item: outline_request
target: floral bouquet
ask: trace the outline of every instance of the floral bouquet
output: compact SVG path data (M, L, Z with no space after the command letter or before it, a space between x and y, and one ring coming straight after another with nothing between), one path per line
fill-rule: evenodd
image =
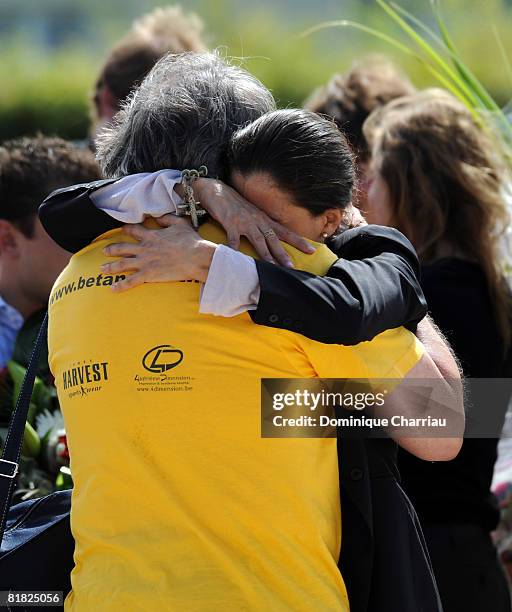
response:
M69 470L69 455L62 416L58 404L55 386L50 383L46 383L40 378L36 378L25 429L17 488L14 495L14 501L23 501L30 498L43 496L59 488L68 488L72 485ZM0 369L0 446L2 446L26 370L23 366L11 360L6 367Z

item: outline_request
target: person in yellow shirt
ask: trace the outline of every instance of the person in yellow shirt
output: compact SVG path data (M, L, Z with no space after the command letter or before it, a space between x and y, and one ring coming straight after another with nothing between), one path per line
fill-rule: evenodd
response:
M76 543L72 590L65 601L67 610L349 610L346 591L337 565L342 539L337 439L262 439L260 431L260 378L308 378L337 376L361 378L402 377L413 372L435 376L437 372L416 337L402 328L387 331L370 342L350 347L323 345L288 331L254 326L246 313L230 319L197 314L200 283L186 282L145 284L123 294L110 291L119 276L103 267L107 260L103 249L120 241L132 248L133 239L116 229L101 236L74 256L55 284L50 301L49 345L50 361L64 414L74 482L71 524ZM207 162L214 172L221 170L221 149L212 154L211 140L224 138L252 117L233 116L247 100L243 87L216 87L233 77L233 69L213 55L202 55L187 64L187 58L164 58L146 79L100 145L100 163L112 174L141 170L129 165L125 137L142 159L154 152L142 143L156 126L173 126L159 135L183 144L191 109L164 118L153 95L164 92L177 103L199 83L203 94L200 111L208 116L210 133L196 135L195 167ZM323 275L336 258L322 242L338 228L354 182L354 168L344 138L326 121L305 117L295 125L301 136L313 136L323 160L338 179L326 187L324 200L299 208L288 222L303 224L303 234L318 247L309 257L287 246L296 268ZM202 238L211 245L227 241L224 232L209 220L199 228ZM191 167L192 148L168 160L167 167ZM435 609L435 587L432 579L432 600L426 610ZM241 175L240 189L249 188ZM209 83L217 95L207 95ZM254 255L246 243L245 252Z

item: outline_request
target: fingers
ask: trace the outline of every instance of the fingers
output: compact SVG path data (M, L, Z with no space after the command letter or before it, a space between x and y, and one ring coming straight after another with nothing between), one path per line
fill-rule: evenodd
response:
M131 271L139 269L138 260L134 257L130 257L122 259L116 261L103 264L101 268L102 273L107 274L117 274L123 272Z
M144 284L145 280L145 276L142 272L138 272L128 276L124 279L117 282L111 287L112 291L117 292L122 292L140 285Z
M282 246L276 234L272 234L265 236L260 228L256 226L249 230L246 235L258 254L260 258L271 263L277 263L286 267L293 268L293 263L288 254ZM240 233L232 229L227 233L227 243L229 247L235 250L239 250L240 244Z
M265 237L269 251L277 263L286 267L293 268L293 263L288 254L282 246L276 234L270 235Z
M155 221L162 227L168 227L172 225L173 225L173 220L177 218L175 215L170 214L166 214L158 218L155 218Z
M166 214L159 218L155 219L162 227L169 227L173 226L178 227L183 227L191 230L191 225L189 221L186 217L182 217L172 214Z
M231 248L235 250L238 250L240 246L240 237L238 233L232 230L227 232L227 245Z
M268 248L266 240L260 230L256 228L256 229L247 234L247 237L255 249L260 258L271 263L276 263L270 252Z
M112 244L103 249L103 253L110 257L132 257L140 253L141 249L140 244L124 242L125 243L120 243Z
M305 239L294 232L283 226L275 222L273 228L280 240L281 240L307 254L311 254L316 251L315 247L312 245Z
M353 204L349 204L344 211L343 219L343 223L347 229L368 225L360 209Z
M144 240L147 236L151 235L152 231L139 224L135 224L133 225L127 225L123 226L123 233L133 237L140 241Z

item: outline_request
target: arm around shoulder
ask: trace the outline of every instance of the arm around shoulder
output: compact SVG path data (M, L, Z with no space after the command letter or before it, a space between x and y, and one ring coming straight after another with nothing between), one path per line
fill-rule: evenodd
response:
M90 196L96 190L115 181L111 180L103 180L85 184L76 185L54 191L44 200L39 209L39 218L44 228L51 238L64 249L73 253L79 251L104 232L120 227L122 223L116 220L95 206Z
M311 339L324 343L352 345L369 340L385 330L403 325L415 330L416 324L426 315L426 303L418 280L419 264L415 251L406 238L397 231L377 226L368 226L346 231L329 245L340 258L330 269L325 277L315 276L306 272L285 269L260 261L256 262L261 291L258 308L250 313L254 323L297 331Z

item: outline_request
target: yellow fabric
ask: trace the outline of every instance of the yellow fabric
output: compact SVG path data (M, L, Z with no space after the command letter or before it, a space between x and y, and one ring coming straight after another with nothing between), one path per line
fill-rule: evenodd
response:
M390 331L362 348L322 345L290 332L254 325L247 313L231 319L198 315L200 284L191 282L145 285L117 295L108 288L113 279L100 274L99 266L108 259L101 252L107 244L129 239L114 229L75 255L58 279L51 295L49 335L50 361L64 415L74 481L71 523L76 545L71 594L66 598L66 610L153 611L167 610L204 612L348 610L346 591L337 566L341 542L341 524L336 439L261 439L260 434L260 377L382 376L394 366L401 375L418 360L421 351L412 334L402 329ZM320 244L315 255L308 256L288 248L297 268L324 274L336 257ZM200 233L221 242L225 238L219 228L206 223ZM146 371L178 360L178 366L162 373Z

